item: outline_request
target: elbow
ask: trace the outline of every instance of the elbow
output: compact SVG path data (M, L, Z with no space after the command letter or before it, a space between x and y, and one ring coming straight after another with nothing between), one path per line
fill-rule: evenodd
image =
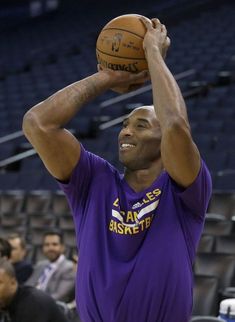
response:
M23 118L22 127L23 132L25 136L26 136L29 140L31 136L40 129L40 127L38 119L34 112L31 110L29 110L24 116Z

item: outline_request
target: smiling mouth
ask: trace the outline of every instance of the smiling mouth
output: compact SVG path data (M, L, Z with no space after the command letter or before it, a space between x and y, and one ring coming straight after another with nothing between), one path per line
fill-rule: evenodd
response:
M120 150L123 151L130 150L136 147L135 146L135 145L127 143L123 143L121 144L120 145Z

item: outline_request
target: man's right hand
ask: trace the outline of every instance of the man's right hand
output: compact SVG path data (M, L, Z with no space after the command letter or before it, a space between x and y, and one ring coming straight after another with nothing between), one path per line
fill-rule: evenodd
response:
M115 92L120 93L120 94L129 92L137 89L143 86L146 81L150 79L149 74L147 70L137 73L132 73L125 71L115 71L111 69L105 68L104 68L100 65L98 65L98 70L99 72L106 73L110 78L110 89Z

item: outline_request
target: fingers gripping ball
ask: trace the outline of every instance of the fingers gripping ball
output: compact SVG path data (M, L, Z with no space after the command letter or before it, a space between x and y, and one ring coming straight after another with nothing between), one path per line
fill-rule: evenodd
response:
M126 14L128 15L123 15L116 18L107 23L101 31L98 37L96 45L97 62L103 67L115 70L121 70L136 73L148 69L143 47L143 40L146 32L146 28L140 20L141 15L135 14Z

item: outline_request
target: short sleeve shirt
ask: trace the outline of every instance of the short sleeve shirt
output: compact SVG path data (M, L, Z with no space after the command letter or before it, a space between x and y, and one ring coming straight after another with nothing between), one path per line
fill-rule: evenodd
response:
M69 183L60 185L66 195L73 214L79 255L79 260L77 276L77 303L82 322L188 322L192 308L192 266L198 242L203 228L204 218L211 192L211 179L207 168L202 159L200 171L193 184L186 189L180 188L170 177L167 172L163 171L150 187L140 192L135 192L125 180L124 176L106 161L99 157L87 151L82 147L80 159L72 174Z

